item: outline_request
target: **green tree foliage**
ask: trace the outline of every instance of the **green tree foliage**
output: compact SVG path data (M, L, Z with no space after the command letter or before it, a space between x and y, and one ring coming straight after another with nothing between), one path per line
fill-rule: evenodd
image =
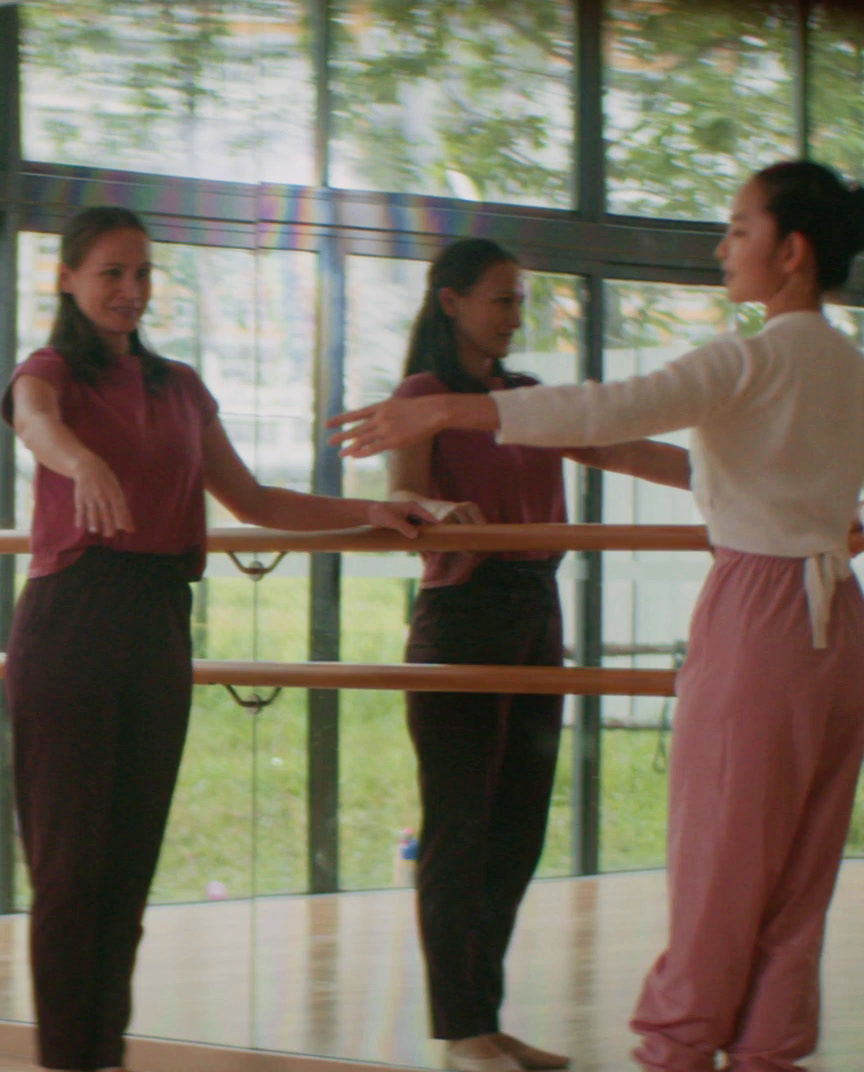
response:
M53 0L33 0L24 7L24 70L29 66L68 80L71 91L79 79L95 77L88 61L98 56L114 62L100 66L98 77L106 107L126 105L130 124L137 124L140 132L146 136L149 119L168 112L194 114L204 100L216 97L209 69L220 56L227 32L221 10L222 4L204 0L194 5L179 6L168 2L146 4L133 0L80 0L72 9ZM94 117L98 123L108 112Z
M608 70L605 103L607 151L606 162L612 211L674 218L721 219L733 189L745 172L795 152L792 55L793 27L791 5L764 0L743 4L725 0L697 5L688 0L612 0L608 3L605 60ZM845 92L861 93L859 84L852 83Z
M864 182L864 61L864 19L860 5L840 4L835 1L820 5L812 14L812 33L811 64L813 95L811 113L811 144L815 158L833 165L849 178Z
M32 0L23 6L26 132L38 125L40 151L61 162L191 173L215 177L310 181L314 116L311 74L317 21L312 0L80 0ZM328 76L331 181L338 186L573 208L575 30L572 0L415 0L332 0ZM607 0L604 24L606 169L611 211L684 219L720 219L742 172L796 152L792 5L781 1ZM864 173L864 142L860 135L864 98L864 18L854 0L824 0L812 6L810 20L813 140L815 154L858 176Z
M491 0L472 4L461 0L423 0L409 5L388 0L336 0L331 95L334 117L334 168L336 183L455 196L487 201L523 202L569 207L572 140L573 5L561 0Z
M569 207L572 127L572 5L561 0L491 0L471 4L460 0L425 0L409 4L380 0L361 3L338 0L334 22L331 92L336 140L332 154L337 184L365 185L373 189L404 190L485 200Z
M24 153L60 162L216 178L254 179L262 168L258 156L285 157L281 147L298 142L298 123L308 143L305 154L310 160L312 118L307 7L298 0L196 0L180 4L164 0L84 0L71 6L63 0L30 0L23 8Z

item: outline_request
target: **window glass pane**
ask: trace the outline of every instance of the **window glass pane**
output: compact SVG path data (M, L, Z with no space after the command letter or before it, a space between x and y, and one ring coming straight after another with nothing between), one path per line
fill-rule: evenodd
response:
M811 14L810 56L812 81L810 118L811 122L810 141L814 158L837 168L849 179L864 182L864 147L860 133L864 127L864 23L860 14L841 4L828 2L816 4Z
M398 5L386 0L336 0L331 91L335 113L330 178L334 186L451 196L463 199L571 207L573 36L572 4L563 0L501 0L493 5L434 0Z
M311 374L316 258L311 253L278 251L258 252L161 244L155 250L154 302L147 319L150 337L160 351L195 365L220 404L220 417L236 449L260 479L306 490L310 482ZM305 887L305 707L302 693L292 689L254 720L220 688L198 688L190 737L152 898L153 902L214 896L247 897L254 893L295 891ZM257 583L240 573L225 555L210 555L206 577L194 587L193 625L196 656L206 658L300 661L306 658L308 590L306 556L291 556L276 573ZM208 511L210 525L236 525L236 518L211 498Z
M142 327L156 350L197 367L220 404L220 416L241 456L262 480L308 490L311 464L311 377L317 259L313 254L293 251L253 252L158 243L154 247L154 295ZM303 889L306 883L305 838L305 709L302 692L291 690L255 721L219 687L196 688L189 740L159 868L151 894L153 903L206 899L214 892L231 897ZM210 555L206 577L194 586L193 632L195 657L297 661L307 658L308 556L289 556L274 574L257 584L239 572L224 555ZM45 342L55 308L56 236L22 233L19 243L19 359ZM17 445L18 526L27 526L31 509L32 455ZM237 524L232 515L211 500L210 524ZM27 564L22 556L17 567L22 574ZM253 829L253 796L258 823Z
M18 240L18 255L17 320L18 340L17 361L21 361L31 352L44 344L49 334L56 306L56 270L60 239L52 235L21 233ZM19 528L29 527L32 510L32 477L34 469L32 455L15 439L16 480L16 523ZM24 561L20 556L16 563L19 570L24 568Z
M745 5L728 0L699 5L688 0L607 0L605 38L605 136L609 210L618 213L676 218L713 219L723 218L743 168L754 169L795 154L791 27L789 5L763 0Z
M419 824L415 760L404 724L402 693L345 692L342 696L342 763L340 808L341 880L344 888L384 887L400 880L394 870L400 831ZM399 382L410 325L422 300L428 263L365 257L348 257L348 320L345 394L347 406L354 407L387 396ZM345 661L401 662L411 601L422 568L415 555L348 555L343 558L342 657ZM523 329L508 361L509 367L534 373L546 382L571 382L578 377L581 355L579 332L582 312L581 280L563 275L531 273L526 276L527 292ZM571 743L566 730L561 745L551 817L540 874L562 874L571 872ZM346 494L386 495L386 460L378 457L346 462ZM568 630L572 634L579 565L570 555L560 569L560 588ZM567 700L568 730L573 721L571 700Z
M602 698L601 870L620 870L663 865L665 858L666 793L665 763L675 702L656 697L608 697ZM616 668L675 668L685 654L691 610L711 560L708 552L603 552L603 617L604 665ZM612 282L607 284L604 379L615 380L649 372L732 326L728 304L719 288ZM604 475L604 522L618 524L701 524L701 520L690 493L611 473ZM688 446L687 431L660 437L666 441Z
M305 4L300 0L210 0L143 10L139 0L34 0L23 5L22 125L24 154L27 159L233 181L273 180L309 184L313 174L313 90Z
M864 351L864 307L845 307L829 304L824 307L827 318L840 330L853 339L860 348ZM845 854L852 856L864 856L864 773L863 771L858 786L855 804L846 843ZM851 562L860 582L864 587L864 554L858 554ZM864 492L862 492L862 501L864 501Z

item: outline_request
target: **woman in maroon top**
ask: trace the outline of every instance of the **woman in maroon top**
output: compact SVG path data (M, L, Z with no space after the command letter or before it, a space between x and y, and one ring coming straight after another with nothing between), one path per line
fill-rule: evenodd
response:
M419 519L433 520L419 505L330 498L259 485L233 449L217 416L217 404L191 367L157 356L142 343L137 328L150 296L150 243L140 219L124 209L97 206L74 216L63 237L58 285L59 306L48 346L16 367L2 410L37 461L31 571L15 613L8 649L6 687L13 727L17 806L32 884L31 951L41 1064L48 1069L121 1072L124 1033L131 1012L131 977L148 890L155 868L186 733L191 696L190 581L201 577L205 554L205 487L242 520L282 529L315 530L373 524L414 536Z
M544 839L560 734L562 698L552 695L407 693L408 723L418 759L423 818L417 869L419 922L426 963L433 1035L447 1041L447 1064L464 1072L502 1072L567 1066L567 1057L538 1049L498 1030L504 986L503 961L519 905L539 859ZM424 576L412 617L406 657L411 662L517 665L560 665L562 657L561 618L555 573L561 555L545 552L477 553L424 553ZM523 288L517 259L496 244L483 239L465 239L449 245L431 265L426 297L413 327L403 381L395 394L404 398L447 391L480 392L534 383L532 378L507 372L501 363L521 322ZM417 500L440 520L472 522L558 522L566 520L560 451L497 445L491 433L448 431L393 454L391 480L394 498Z

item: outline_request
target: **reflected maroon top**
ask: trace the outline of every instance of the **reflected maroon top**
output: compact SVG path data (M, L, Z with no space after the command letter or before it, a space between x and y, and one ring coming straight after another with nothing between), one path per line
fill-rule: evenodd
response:
M494 432L447 429L434 436L430 465L430 497L456 502L471 501L478 505L488 523L534 523L567 522L560 449L497 444ZM464 555L460 552L431 552L424 552L423 587L436 587L453 583L464 571ZM451 391L431 373L424 372L409 376L397 387L393 397L408 398ZM488 552L481 556L507 560L560 559L560 553L544 551ZM538 381L526 375L512 375L494 384L496 390L534 385Z
M189 556L189 579L198 579L204 570L206 547L202 431L218 412L218 404L193 368L180 362L168 360L169 372L153 394L146 390L138 357L123 357L105 371L98 384L92 385L75 380L61 355L51 348L37 350L15 369L2 401L2 416L10 424L13 416L12 385L20 375L30 375L49 382L57 391L62 419L81 441L110 466L124 490L136 531L120 532L108 539L74 525L74 482L37 463L34 486L34 511L31 536L31 578L59 571L72 563L90 546L103 546L124 551Z

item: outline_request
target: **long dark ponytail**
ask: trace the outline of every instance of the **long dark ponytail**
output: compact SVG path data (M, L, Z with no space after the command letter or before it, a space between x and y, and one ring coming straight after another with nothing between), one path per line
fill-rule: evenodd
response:
M469 238L455 241L444 248L430 265L427 278L427 287L422 304L414 321L409 339L404 369L405 376L420 372L431 372L451 390L464 393L481 393L489 390L486 386L466 373L460 362L456 337L451 319L443 310L439 296L441 288L450 288L460 294L465 294L475 285L487 270L501 263L518 263L518 259L493 241L482 238ZM501 362L496 359L492 374L507 379L507 374Z
M75 378L90 384L97 384L111 360L110 352L87 316L82 313L72 295L61 291L58 285L58 304L48 343L62 355ZM81 210L68 221L61 238L60 260L63 266L74 270L79 267L97 239L116 230L133 229L147 235L147 230L140 218L129 210L114 206L96 206ZM130 350L140 360L146 388L153 393L170 371L166 361L145 345L137 329L130 334Z

